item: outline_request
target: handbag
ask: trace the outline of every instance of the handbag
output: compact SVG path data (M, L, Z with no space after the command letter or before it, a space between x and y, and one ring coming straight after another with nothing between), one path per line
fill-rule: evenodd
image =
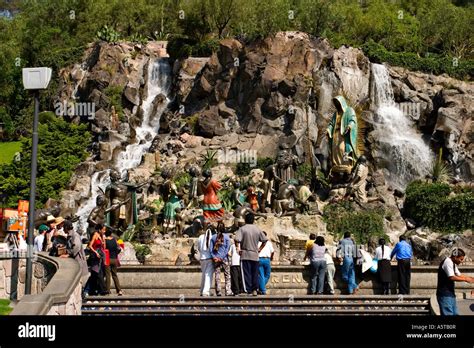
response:
M104 265L106 266L110 266L110 251L108 249L104 249L105 258Z

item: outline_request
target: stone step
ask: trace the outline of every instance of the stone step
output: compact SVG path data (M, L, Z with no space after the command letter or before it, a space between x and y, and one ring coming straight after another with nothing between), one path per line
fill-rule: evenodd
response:
M165 296L161 297L133 296L123 296L89 297L83 302L82 315L233 315L300 315L339 314L344 315L355 314L396 315L400 314L407 315L430 315L430 297L411 295L401 299L397 296L359 295L343 296L326 296L322 295L308 296L296 296L289 298L285 296L272 296L266 295L262 296L208 297L185 297Z

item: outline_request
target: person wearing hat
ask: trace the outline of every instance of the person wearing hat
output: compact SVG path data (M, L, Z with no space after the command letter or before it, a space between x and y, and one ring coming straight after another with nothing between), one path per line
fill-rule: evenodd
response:
M52 237L56 228L56 218L52 215L48 215L46 221L46 226L48 227L48 231L45 234L45 243L43 243L43 251L48 251L51 249L52 245Z
M43 251L43 247L44 245L46 232L49 230L48 226L47 226L43 224L41 225L40 225L38 230L39 234L35 237L34 242L34 251L38 252Z
M55 229L53 232L53 237L60 236L67 237L67 235L64 231L64 228L63 230L65 220L63 217L59 216L60 217L55 218Z

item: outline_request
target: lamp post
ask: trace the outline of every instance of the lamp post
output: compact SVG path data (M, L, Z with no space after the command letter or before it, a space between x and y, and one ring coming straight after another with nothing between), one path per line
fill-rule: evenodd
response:
M33 90L35 103L34 110L34 114L32 140L31 171L30 178L30 191L28 215L27 255L25 287L25 294L30 294L31 290L33 270L33 259L34 229L34 217L35 207L36 185L37 163L38 140L39 106L39 91L47 88L51 78L52 70L49 68L41 67L43 68L24 68L22 71L23 85L26 90Z

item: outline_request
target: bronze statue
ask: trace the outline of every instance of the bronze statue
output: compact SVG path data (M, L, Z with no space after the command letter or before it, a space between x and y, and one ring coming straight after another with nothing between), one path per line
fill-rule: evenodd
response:
M273 207L273 196L275 192L277 192L279 186L282 180L278 175L277 170L278 164L272 164L265 168L264 174L262 182L262 186L264 191L261 210L264 211L266 207Z
M202 193L200 192L199 177L200 173L198 168L193 166L189 169L189 173L191 177L191 180L189 188L188 198L189 202L186 208L197 207L199 206L199 195Z
M239 183L238 181L233 183L234 189L232 192L233 209L235 209L238 207L242 206L245 201L245 197L241 190L240 189L240 181Z
M292 179L295 179L296 166L299 164L297 156L293 155L289 150L283 149L278 154L277 161L277 172L279 177L283 182L287 182Z
M110 210L110 218L109 225L117 230L121 227L125 227L124 224L131 221L130 206L124 202L130 201L129 190L127 186L122 183L120 175L118 171L112 170L110 174L111 183L106 189L105 193L109 200L110 204L110 208L114 207L114 209Z
M277 217L284 216L291 216L296 214L299 210L295 203L298 203L305 206L307 203L300 200L297 188L293 183L293 179L289 183L285 183L280 186L274 205L275 205L274 210Z
M95 231L95 227L98 225L106 225L107 222L106 217L108 213L118 209L123 205L129 202L130 198L125 201L112 205L107 209L107 200L104 194L99 194L96 199L96 206L90 213L87 221L89 225L89 233Z

